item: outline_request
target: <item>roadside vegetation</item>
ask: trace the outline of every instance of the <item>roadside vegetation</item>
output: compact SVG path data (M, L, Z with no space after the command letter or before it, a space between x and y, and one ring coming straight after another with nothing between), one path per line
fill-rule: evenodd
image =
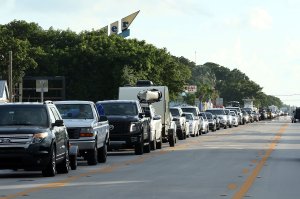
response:
M98 30L86 31L78 33L68 30L56 30L52 28L45 30L35 23L30 23L23 21L13 21L4 25L0 25L0 54L2 54L0 64L0 77L5 80L7 76L8 55L9 50L13 50L13 79L16 84L25 76L66 76L66 93L67 99L90 100L94 101L108 99L114 99L118 97L118 88L126 84L134 85L137 79L148 79L159 85L165 85L169 87L171 99L175 99L183 90L184 85L192 84L197 86L197 93L186 95L186 100L191 103L196 97L203 101L210 99L214 100L218 97L222 97L225 103L232 100L242 101L245 98L255 98L255 105L259 107L264 106L275 105L279 107L283 105L280 99L274 96L268 95L262 92L262 87L248 78L248 76L237 69L232 70L214 63L206 63L202 65L198 65L183 57L178 57L171 55L166 48L160 49L151 44L134 39L125 39L116 35L108 36L104 33Z

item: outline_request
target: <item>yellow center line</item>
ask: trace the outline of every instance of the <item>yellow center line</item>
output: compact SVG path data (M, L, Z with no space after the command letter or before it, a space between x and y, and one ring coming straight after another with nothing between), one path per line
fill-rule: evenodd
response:
M268 159L275 148L277 143L278 143L281 138L282 135L286 130L288 126L288 124L286 124L281 127L272 141L269 148L267 149L265 154L261 160L259 162L251 174L242 185L238 191L236 192L232 198L233 199L242 199L246 194L252 186L263 167Z

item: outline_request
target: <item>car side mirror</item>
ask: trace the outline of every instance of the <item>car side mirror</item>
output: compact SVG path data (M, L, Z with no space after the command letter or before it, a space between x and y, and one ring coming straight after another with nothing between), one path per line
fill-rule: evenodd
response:
M139 112L138 117L141 118L145 117L145 113L140 113Z
M181 116L184 117L187 115L183 113Z
M105 121L109 120L108 119L107 116L101 115L99 119L100 122Z
M59 126L64 126L64 121L62 120L56 120L55 123L54 122L52 126L56 126L61 127Z

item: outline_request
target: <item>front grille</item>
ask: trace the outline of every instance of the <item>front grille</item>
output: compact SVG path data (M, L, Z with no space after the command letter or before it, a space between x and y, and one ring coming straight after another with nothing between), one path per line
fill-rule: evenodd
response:
M0 147L0 154L17 154L24 153L25 151L25 149L20 147Z
M125 134L129 133L130 122L126 122L112 121L114 122L109 122L110 126L110 134Z
M67 128L68 135L70 139L79 139L80 137L80 128Z
M0 147L8 146L23 145L31 143L33 138L33 134L1 134L0 137Z

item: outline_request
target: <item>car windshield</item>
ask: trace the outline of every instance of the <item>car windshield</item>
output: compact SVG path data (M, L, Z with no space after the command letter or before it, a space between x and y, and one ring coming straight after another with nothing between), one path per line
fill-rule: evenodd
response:
M183 112L187 112L192 113L195 115L193 116L197 116L197 113L196 108L193 108L183 107L181 108Z
M215 115L225 115L225 114L224 110L218 109L212 110L214 109L209 109L211 110L206 110L206 112L209 112Z
M231 111L230 112L232 111L236 113L234 114L239 114L237 113L237 109L227 109Z
M63 119L93 119L93 113L90 104L56 104L56 106L60 113Z
M213 119L213 118L212 114L208 113L206 113L207 119Z
M179 110L177 109L171 108L170 111L173 117L174 116L180 116Z
M15 105L17 106L9 105L7 106L0 106L0 126L13 126L17 125L36 126L41 126L46 127L49 125L48 122L47 109L43 106L23 106Z
M133 103L103 103L102 105L104 109L106 115L123 115L136 116L138 113L136 105Z
M191 114L186 114L185 116L187 120L193 120L193 115Z

